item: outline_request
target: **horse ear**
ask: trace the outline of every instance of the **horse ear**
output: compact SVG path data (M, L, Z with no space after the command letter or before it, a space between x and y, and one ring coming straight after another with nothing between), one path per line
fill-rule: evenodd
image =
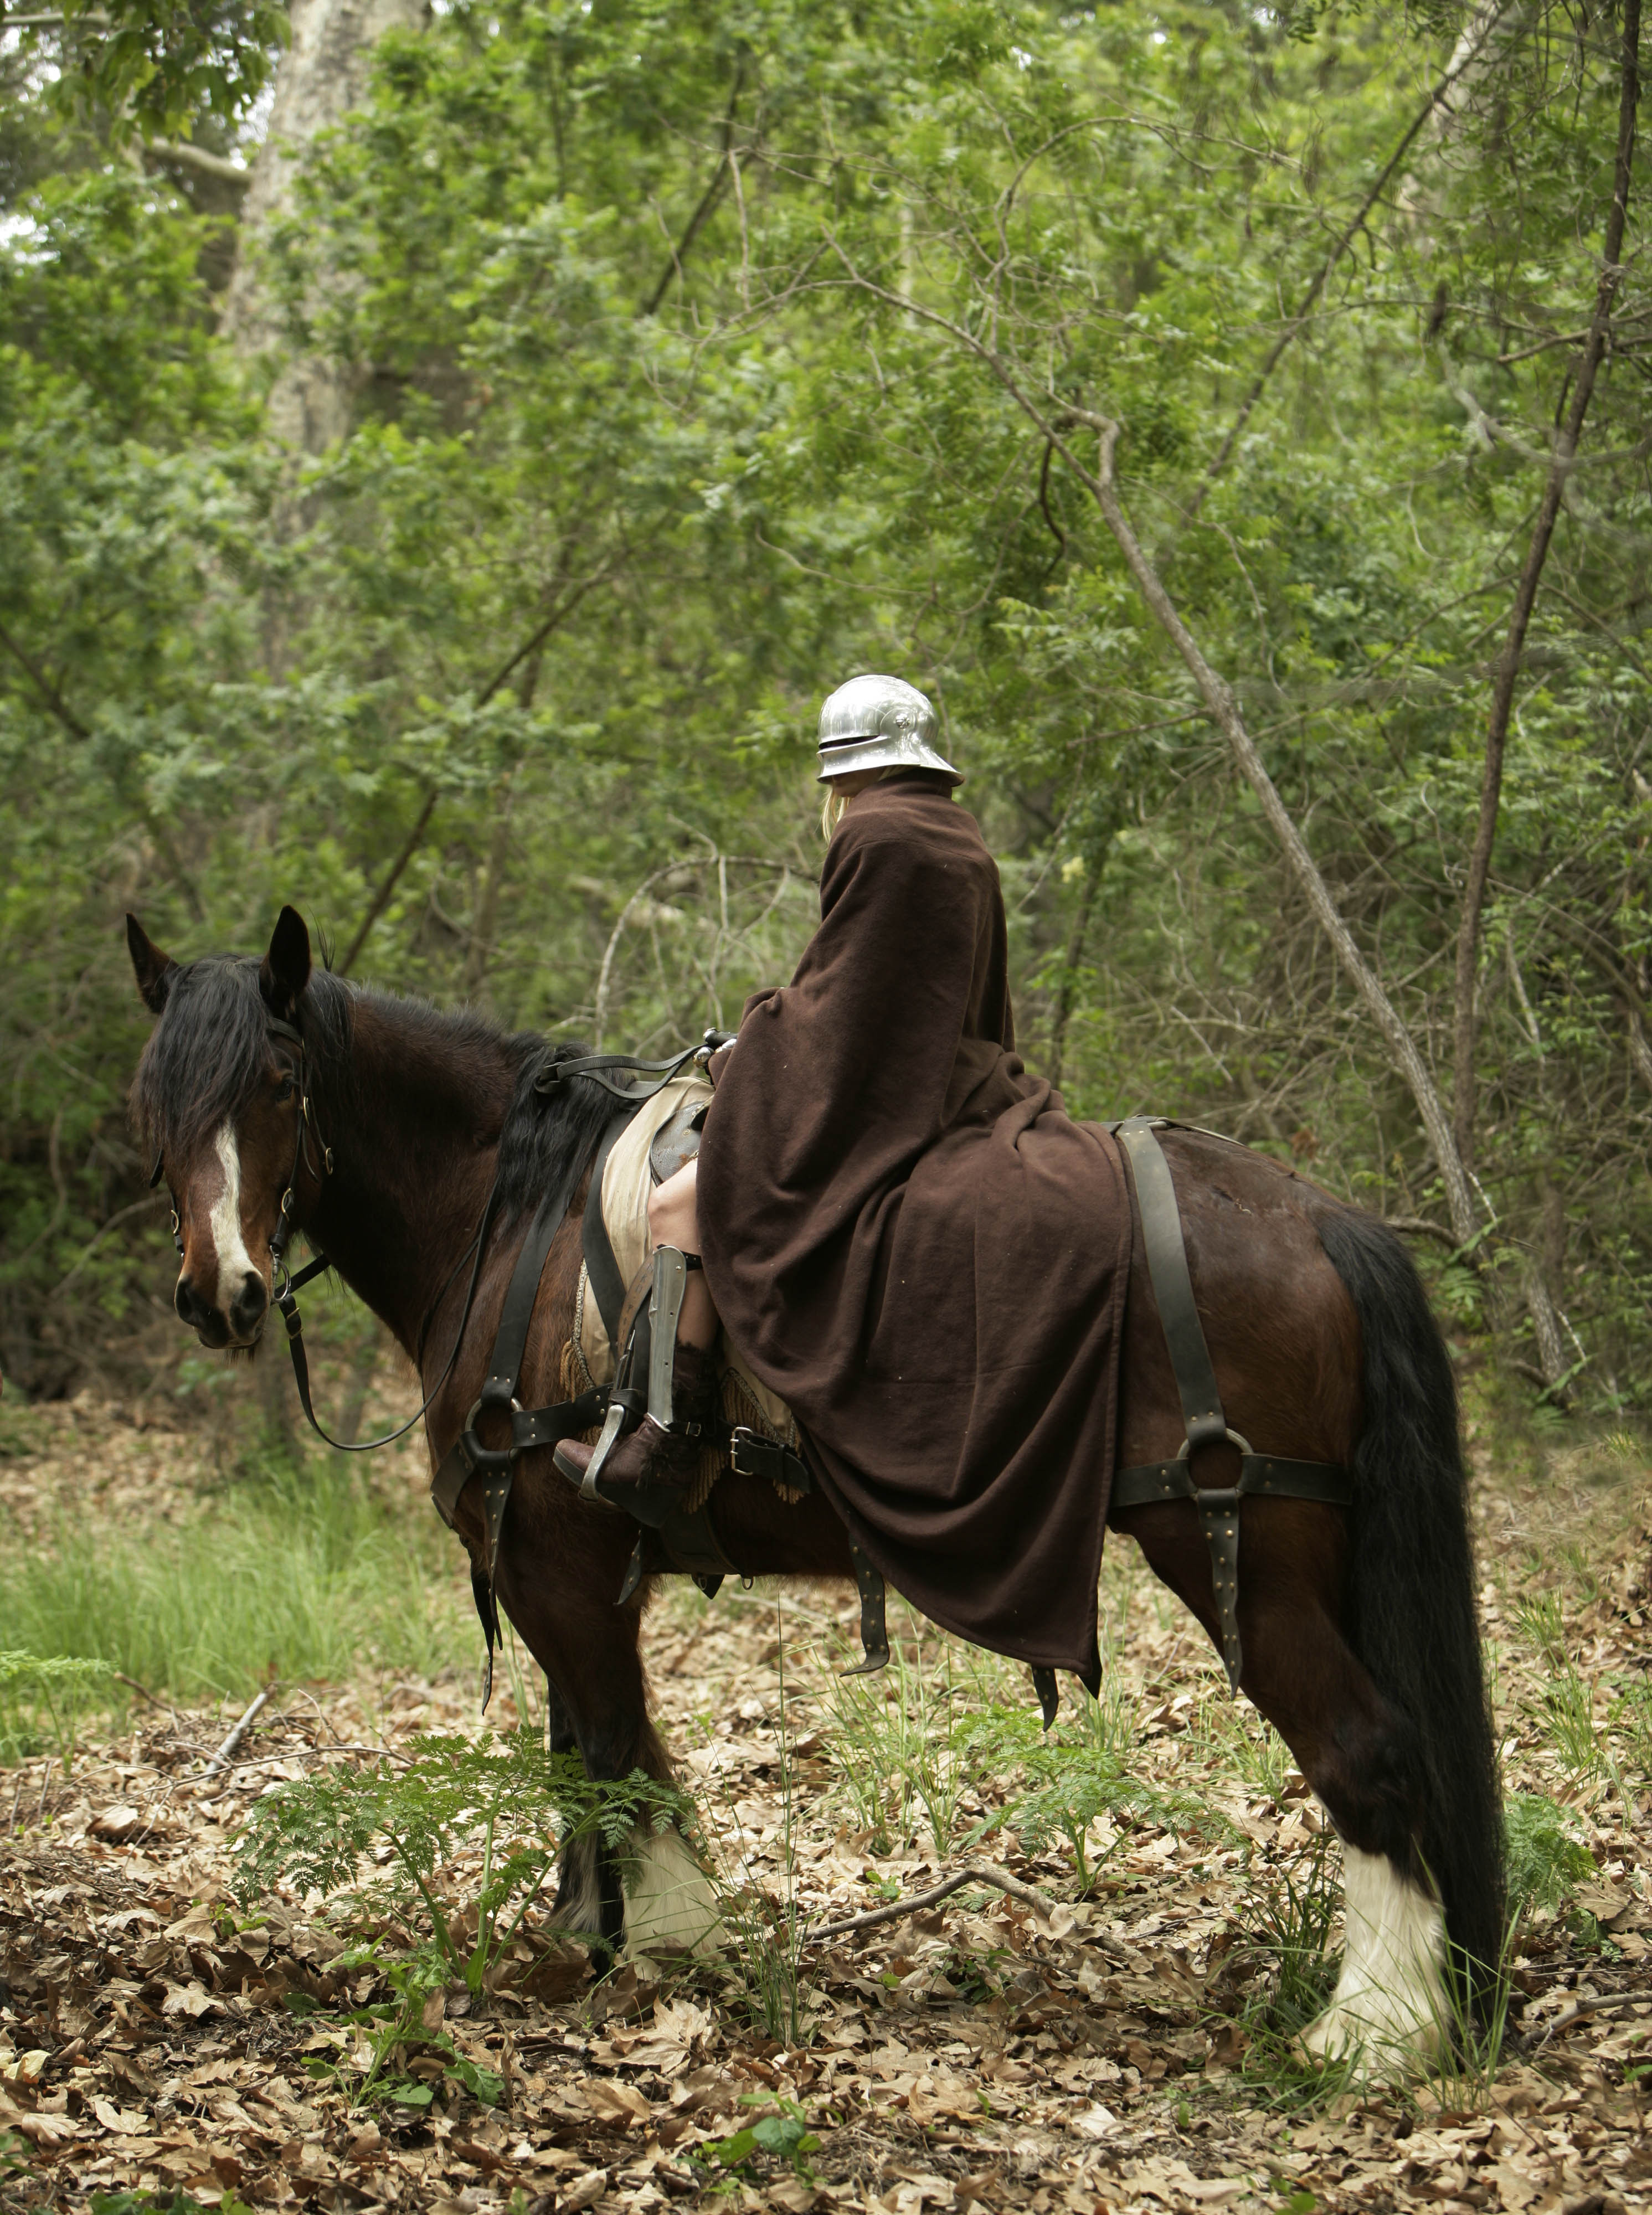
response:
M309 934L304 920L291 905L284 905L278 917L267 955L260 967L261 994L273 1014L283 1020L291 1020L310 979L312 966Z
M150 941L138 920L129 912L126 918L127 943L140 996L150 1013L158 1016L163 1009L177 964Z

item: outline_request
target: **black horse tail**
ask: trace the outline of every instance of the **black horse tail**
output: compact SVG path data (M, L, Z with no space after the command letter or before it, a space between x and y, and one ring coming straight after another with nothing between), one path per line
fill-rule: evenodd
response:
M1363 1423L1353 1460L1355 1488L1348 1586L1351 1643L1380 1691L1409 1725L1416 1853L1440 1894L1449 1944L1452 1984L1469 2004L1485 1991L1501 1959L1504 1927L1503 1836L1496 1746L1482 1666L1455 1384L1448 1354L1414 1267L1396 1236L1366 1215L1339 1210L1318 1219L1319 1237L1356 1310L1362 1340Z

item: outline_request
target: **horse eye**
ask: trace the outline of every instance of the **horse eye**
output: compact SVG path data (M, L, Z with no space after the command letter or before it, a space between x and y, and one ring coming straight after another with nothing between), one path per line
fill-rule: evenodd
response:
M290 1074L280 1078L276 1089L275 1098L278 1102L284 1103L292 1098L296 1089L295 1081Z

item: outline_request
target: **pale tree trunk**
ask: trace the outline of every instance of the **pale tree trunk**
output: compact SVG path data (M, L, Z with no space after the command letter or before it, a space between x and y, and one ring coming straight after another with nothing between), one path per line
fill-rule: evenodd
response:
M1493 86L1511 54L1530 34L1537 10L1533 0L1478 0L1458 38L1446 74L1446 84L1431 113L1421 151L1449 158L1464 121L1488 87ZM1444 210L1444 195L1439 184L1425 186L1408 169L1396 195L1396 206L1410 228L1414 246L1426 257L1433 249L1434 228Z
M284 335L268 296L261 255L273 230L295 212L297 181L305 156L319 133L335 126L365 95L372 46L388 29L421 29L428 20L428 0L292 0L290 46L278 69L269 128L245 196L236 266L224 303L224 328L240 353L254 358L281 347ZM292 355L282 363L267 400L267 426L280 443L301 453L320 453L347 433L352 397L352 377L341 365L316 355Z

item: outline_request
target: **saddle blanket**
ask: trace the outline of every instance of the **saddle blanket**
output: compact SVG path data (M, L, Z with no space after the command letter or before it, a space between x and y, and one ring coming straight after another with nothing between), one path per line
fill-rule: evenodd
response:
M685 1106L709 1103L713 1089L697 1074L673 1079L642 1105L611 1150L603 1176L602 1212L622 1280L629 1286L652 1254L647 1206L654 1182L649 1157L654 1139L669 1119ZM745 1425L762 1436L798 1451L798 1432L786 1404L750 1373L724 1334L717 1345L723 1415L732 1425ZM612 1382L617 1359L582 1263L576 1299L573 1348L577 1390Z

